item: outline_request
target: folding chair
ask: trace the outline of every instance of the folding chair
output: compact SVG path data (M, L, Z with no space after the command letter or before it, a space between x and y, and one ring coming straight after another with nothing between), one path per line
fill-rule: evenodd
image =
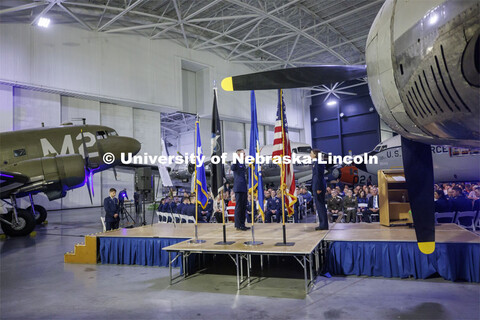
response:
M186 216L186 223L195 223L195 217L191 216Z
M471 229L475 232L475 223L477 215L477 211L464 211L462 212L458 212L456 218L455 222L458 225L467 229Z
M441 213L435 212L435 222L436 224L443 223L454 223L455 219L455 212L443 212Z
M227 206L226 211L226 222L230 222L228 221L234 222L234 214L231 214L228 212L232 211L234 212L235 210L235 206Z

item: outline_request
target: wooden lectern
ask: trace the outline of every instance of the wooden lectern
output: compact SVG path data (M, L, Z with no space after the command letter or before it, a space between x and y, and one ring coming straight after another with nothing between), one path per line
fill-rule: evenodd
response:
M386 226L413 224L413 220L410 211L410 206L408 198L408 193L403 169L384 169L378 171L378 181L380 210L380 224Z

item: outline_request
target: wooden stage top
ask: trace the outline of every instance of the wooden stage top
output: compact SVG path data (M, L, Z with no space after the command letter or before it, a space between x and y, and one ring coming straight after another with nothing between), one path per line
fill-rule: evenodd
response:
M402 226L386 227L376 223L367 224L363 223L348 224L344 223L331 224L329 231L315 231L316 224L308 223L287 224L287 242L295 242L294 246L287 247L274 245L282 240L282 225L277 223L265 224L255 224L255 240L265 243L259 246L247 246L243 242L252 240L251 231L237 231L232 223L227 223L227 241L235 241L234 245L215 245L214 243L222 240L222 224L202 223L198 226L198 238L207 241L201 244L191 244L187 242L182 242L169 247L174 250L230 252L230 253L241 252L280 254L310 254L322 240L331 241L374 241L397 242L416 242L415 232L413 228ZM194 224L184 224L159 223L130 229L123 229L95 234L99 237L116 237L157 238L181 238L190 239L194 238ZM436 243L480 243L480 236L453 224L442 224L436 226Z

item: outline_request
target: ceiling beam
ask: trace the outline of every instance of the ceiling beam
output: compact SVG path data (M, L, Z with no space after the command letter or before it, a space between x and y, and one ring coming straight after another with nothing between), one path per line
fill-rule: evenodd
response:
M186 48L188 49L189 47L188 39L187 38L184 28L183 22L179 8L176 0L172 0L177 16L178 20L178 24L180 25L183 36L185 43Z
M43 1L38 1L40 2L35 2L18 6L1 10L0 11L0 15L10 13L26 10L38 7L39 6L45 5L47 2Z
M64 11L79 23L88 30L91 31L92 31L92 28L86 23L77 16L69 9L61 3L56 4Z
M55 0L55 1L50 2L42 11L41 13L37 15L31 23L31 25L32 25L36 24L38 20L46 14L59 0Z
M137 0L136 2L130 5L117 15L104 24L104 25L97 29L97 31L101 31L119 19L132 10L146 0Z

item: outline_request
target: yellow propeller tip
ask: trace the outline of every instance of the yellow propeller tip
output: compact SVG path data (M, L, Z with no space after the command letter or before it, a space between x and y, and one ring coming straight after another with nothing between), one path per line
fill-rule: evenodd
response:
M221 83L221 87L226 91L233 91L233 86L232 77L226 77L228 78L224 78Z
M434 252L435 248L435 242L418 242L418 246L421 252L425 254L430 254Z

